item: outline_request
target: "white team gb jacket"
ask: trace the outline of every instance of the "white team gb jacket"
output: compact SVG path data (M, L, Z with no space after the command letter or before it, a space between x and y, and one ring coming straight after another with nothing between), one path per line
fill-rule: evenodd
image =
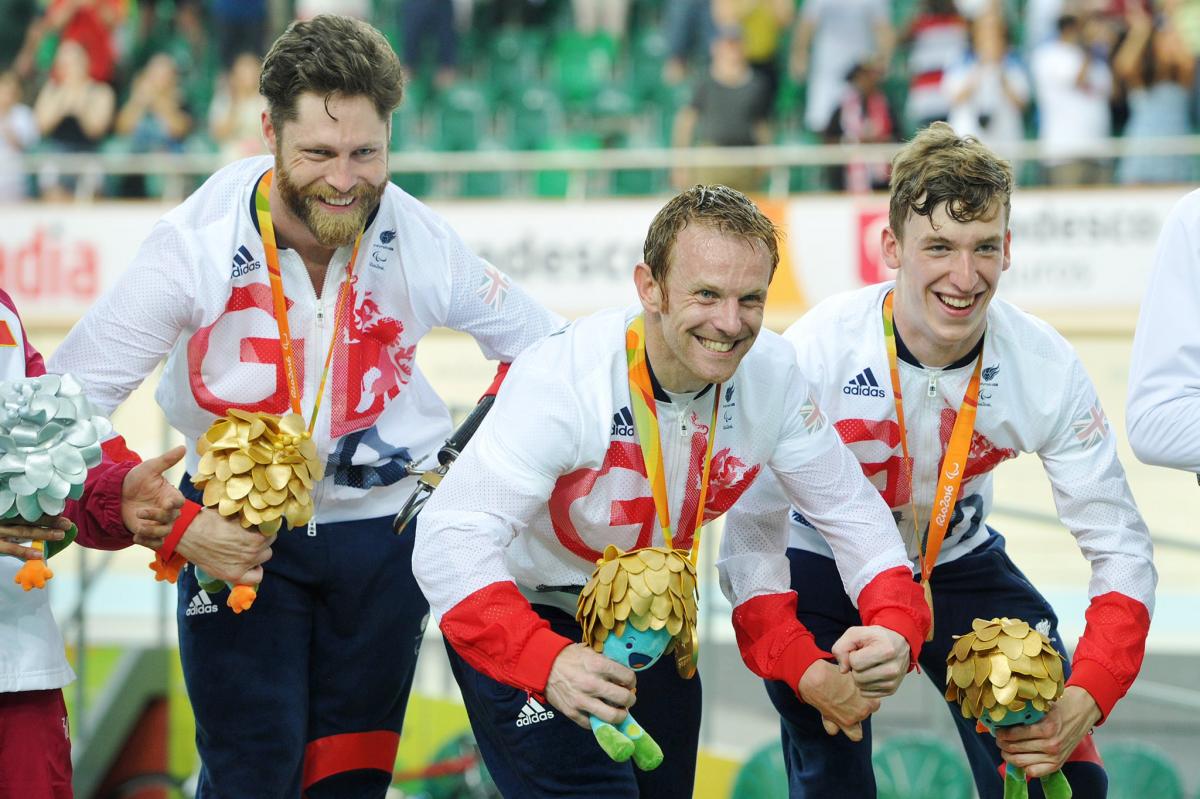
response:
M575 322L526 351L514 363L492 411L420 515L413 570L448 638L472 665L508 683L539 692L556 650L536 634L536 619L525 600L554 605L573 614L577 590L586 582L607 543L624 549L664 544L630 409L625 329L640 308L602 312ZM774 471L794 502L830 536L849 592L856 597L881 572L903 565L901 581L911 586L904 549L887 511L821 413L788 345L777 335L763 331L731 379L720 387L710 485L704 511L705 521L720 517L764 471ZM675 548L690 547L714 398L713 385L696 395L662 397L657 406ZM748 535L731 546L723 568L737 589L739 602L790 591L784 532L778 529L761 540Z
M522 349L561 326L563 321L540 306L496 268L474 255L442 219L391 183L361 240L345 322L339 332L314 438L327 467L325 479L313 489L317 520L322 523L389 515L399 510L413 483L403 478L405 465L436 450L452 429L448 411L414 362L417 341L438 325L471 333L487 357L510 362ZM95 405L108 414L168 356L156 396L170 423L188 439L187 469L196 473L195 441L229 408L287 414L290 408L262 241L253 208L257 180L273 165L270 156L242 160L221 170L155 225L128 269L73 330L51 358L49 369L78 376ZM348 245L334 252L319 299L297 252L281 248L279 255L305 419L310 416L333 331L335 307L352 248Z
M1153 608L1156 579L1149 533L1136 506L1117 457L1114 436L1089 378L1072 347L1052 327L997 297L988 306L977 417L961 491L938 561L940 565L961 557L988 539L986 521L992 506L992 469L1021 452L1038 453L1050 481L1058 514L1091 565L1090 600L1106 595L1127 611L1106 616L1109 625L1089 617L1089 630L1108 628L1112 636L1138 648L1138 663ZM914 461L911 487L906 479L882 321L882 302L893 284L885 283L836 296L817 305L785 332L802 370L819 390L815 398L893 512L912 558L917 557L910 497L914 499L922 530L929 523L940 465L975 363L973 355L944 369L898 360L909 452ZM829 556L831 550L800 509L781 515L782 493L768 481L760 481L728 519L728 528L788 525L791 547ZM1104 666L1119 682L1132 681L1136 665L1112 662Z

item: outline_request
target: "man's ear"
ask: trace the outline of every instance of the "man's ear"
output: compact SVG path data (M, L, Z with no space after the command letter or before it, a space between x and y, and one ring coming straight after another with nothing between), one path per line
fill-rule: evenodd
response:
M661 313L664 305L664 297L662 287L653 276L650 266L644 262L640 262L635 266L634 275L634 280L638 295L645 312L650 313Z
M275 127L268 111L264 110L261 115L261 126L263 139L272 154L278 155L277 144L278 144L277 133Z
M1002 266L1002 271L1007 271L1011 264L1011 229L1006 229L1002 247L1002 253L1003 257Z
M900 249L901 245L899 239L889 225L881 230L881 238L880 245L882 258L887 267L894 270L900 269Z

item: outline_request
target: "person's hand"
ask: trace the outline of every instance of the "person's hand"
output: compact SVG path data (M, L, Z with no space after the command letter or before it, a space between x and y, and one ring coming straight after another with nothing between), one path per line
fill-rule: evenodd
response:
M842 671L837 665L824 660L818 660L809 666L800 680L798 693L803 701L818 710L821 715L823 725L827 733L833 737L842 731L851 741L860 742L863 737L861 722L879 709L880 700L863 696L851 675Z
M43 556L41 551L16 542L23 541L55 541L63 539L66 531L73 525L67 518L60 516L42 516L36 524L29 524L22 519L8 520L0 523L0 555L10 555L25 560L41 559Z
M850 672L863 696L870 698L881 698L894 694L907 672L911 657L910 649L904 637L891 629L879 626L859 626L847 629L830 650L836 659L843 673Z
M254 529L245 529L238 522L222 516L212 508L203 508L187 528L175 550L193 564L201 568L211 577L235 584L255 585L261 582L263 574L261 565L271 558L271 545L275 539L275 535L265 535Z
M546 698L557 709L584 728L589 728L589 714L601 720L615 725L624 720L635 699L633 692L636 684L635 672L582 644L572 644L561 651L554 661L547 681Z
M1066 760L1101 717L1101 712L1095 701L1087 691L1077 686L1068 686L1045 717L1035 724L996 728L996 739L1005 761L1022 768L1029 779L1043 777L1058 771Z
M182 458L186 450L182 445L154 458L149 459L139 464L127 473L122 485L121 500L121 514L124 525L133 535L134 542L156 550L161 546L162 541L168 534L184 503L183 495L176 487L164 479L163 474Z

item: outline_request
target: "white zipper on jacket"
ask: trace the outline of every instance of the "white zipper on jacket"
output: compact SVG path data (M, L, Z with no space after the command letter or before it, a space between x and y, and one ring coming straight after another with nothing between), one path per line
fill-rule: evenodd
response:
M312 345L306 349L306 383L313 386L313 402L316 403L316 392L320 387L321 374L327 349L324 340L324 303L331 297L336 309L346 265L339 269L334 268L334 259L331 259L325 275L321 295L317 296L316 291L308 274L307 267L300 255L293 250L291 254L299 263L304 278L303 282L315 309L313 325ZM325 479L314 483L311 495L313 507L313 516L308 523L306 532L309 537L317 537L316 519L324 491ZM332 441L328 442L329 448L322 447L317 425L314 425L313 438L318 450L318 457L326 457L325 449L332 450ZM327 389L332 393L333 385L327 385ZM305 409L309 415L312 411L311 407ZM347 308L346 313L352 313L353 309ZM326 413L332 412L331 407Z
M686 415L692 406L690 400L685 403L668 402L659 404L658 412L662 415L667 408L672 416L664 417L670 420L670 425L679 431L679 435L661 435L666 472L666 482L673 530L678 536L676 514L682 511L683 495L686 491L686 481L681 482L679 478L681 469L686 470L690 467L690 438Z

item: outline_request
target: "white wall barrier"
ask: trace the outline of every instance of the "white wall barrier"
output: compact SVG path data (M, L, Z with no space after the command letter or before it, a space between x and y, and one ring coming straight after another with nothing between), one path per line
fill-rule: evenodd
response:
M1158 233L1169 209L1186 191L1183 187L1161 189L1024 190L1015 195L1012 212L1013 266L1002 282L1002 294L1035 313L1066 311L1135 311L1142 293ZM444 202L434 205L471 246L556 310L571 317L634 300L629 269L640 259L644 235L662 200ZM6 208L0 232L0 285L13 295L30 324L68 324L79 317L121 273L165 206L150 204L104 203L68 206L31 205ZM774 319L786 321L814 302L833 293L889 277L878 251L879 233L887 219L886 196L810 195L779 202L763 201L763 208L786 229L783 261L774 283L769 307Z

